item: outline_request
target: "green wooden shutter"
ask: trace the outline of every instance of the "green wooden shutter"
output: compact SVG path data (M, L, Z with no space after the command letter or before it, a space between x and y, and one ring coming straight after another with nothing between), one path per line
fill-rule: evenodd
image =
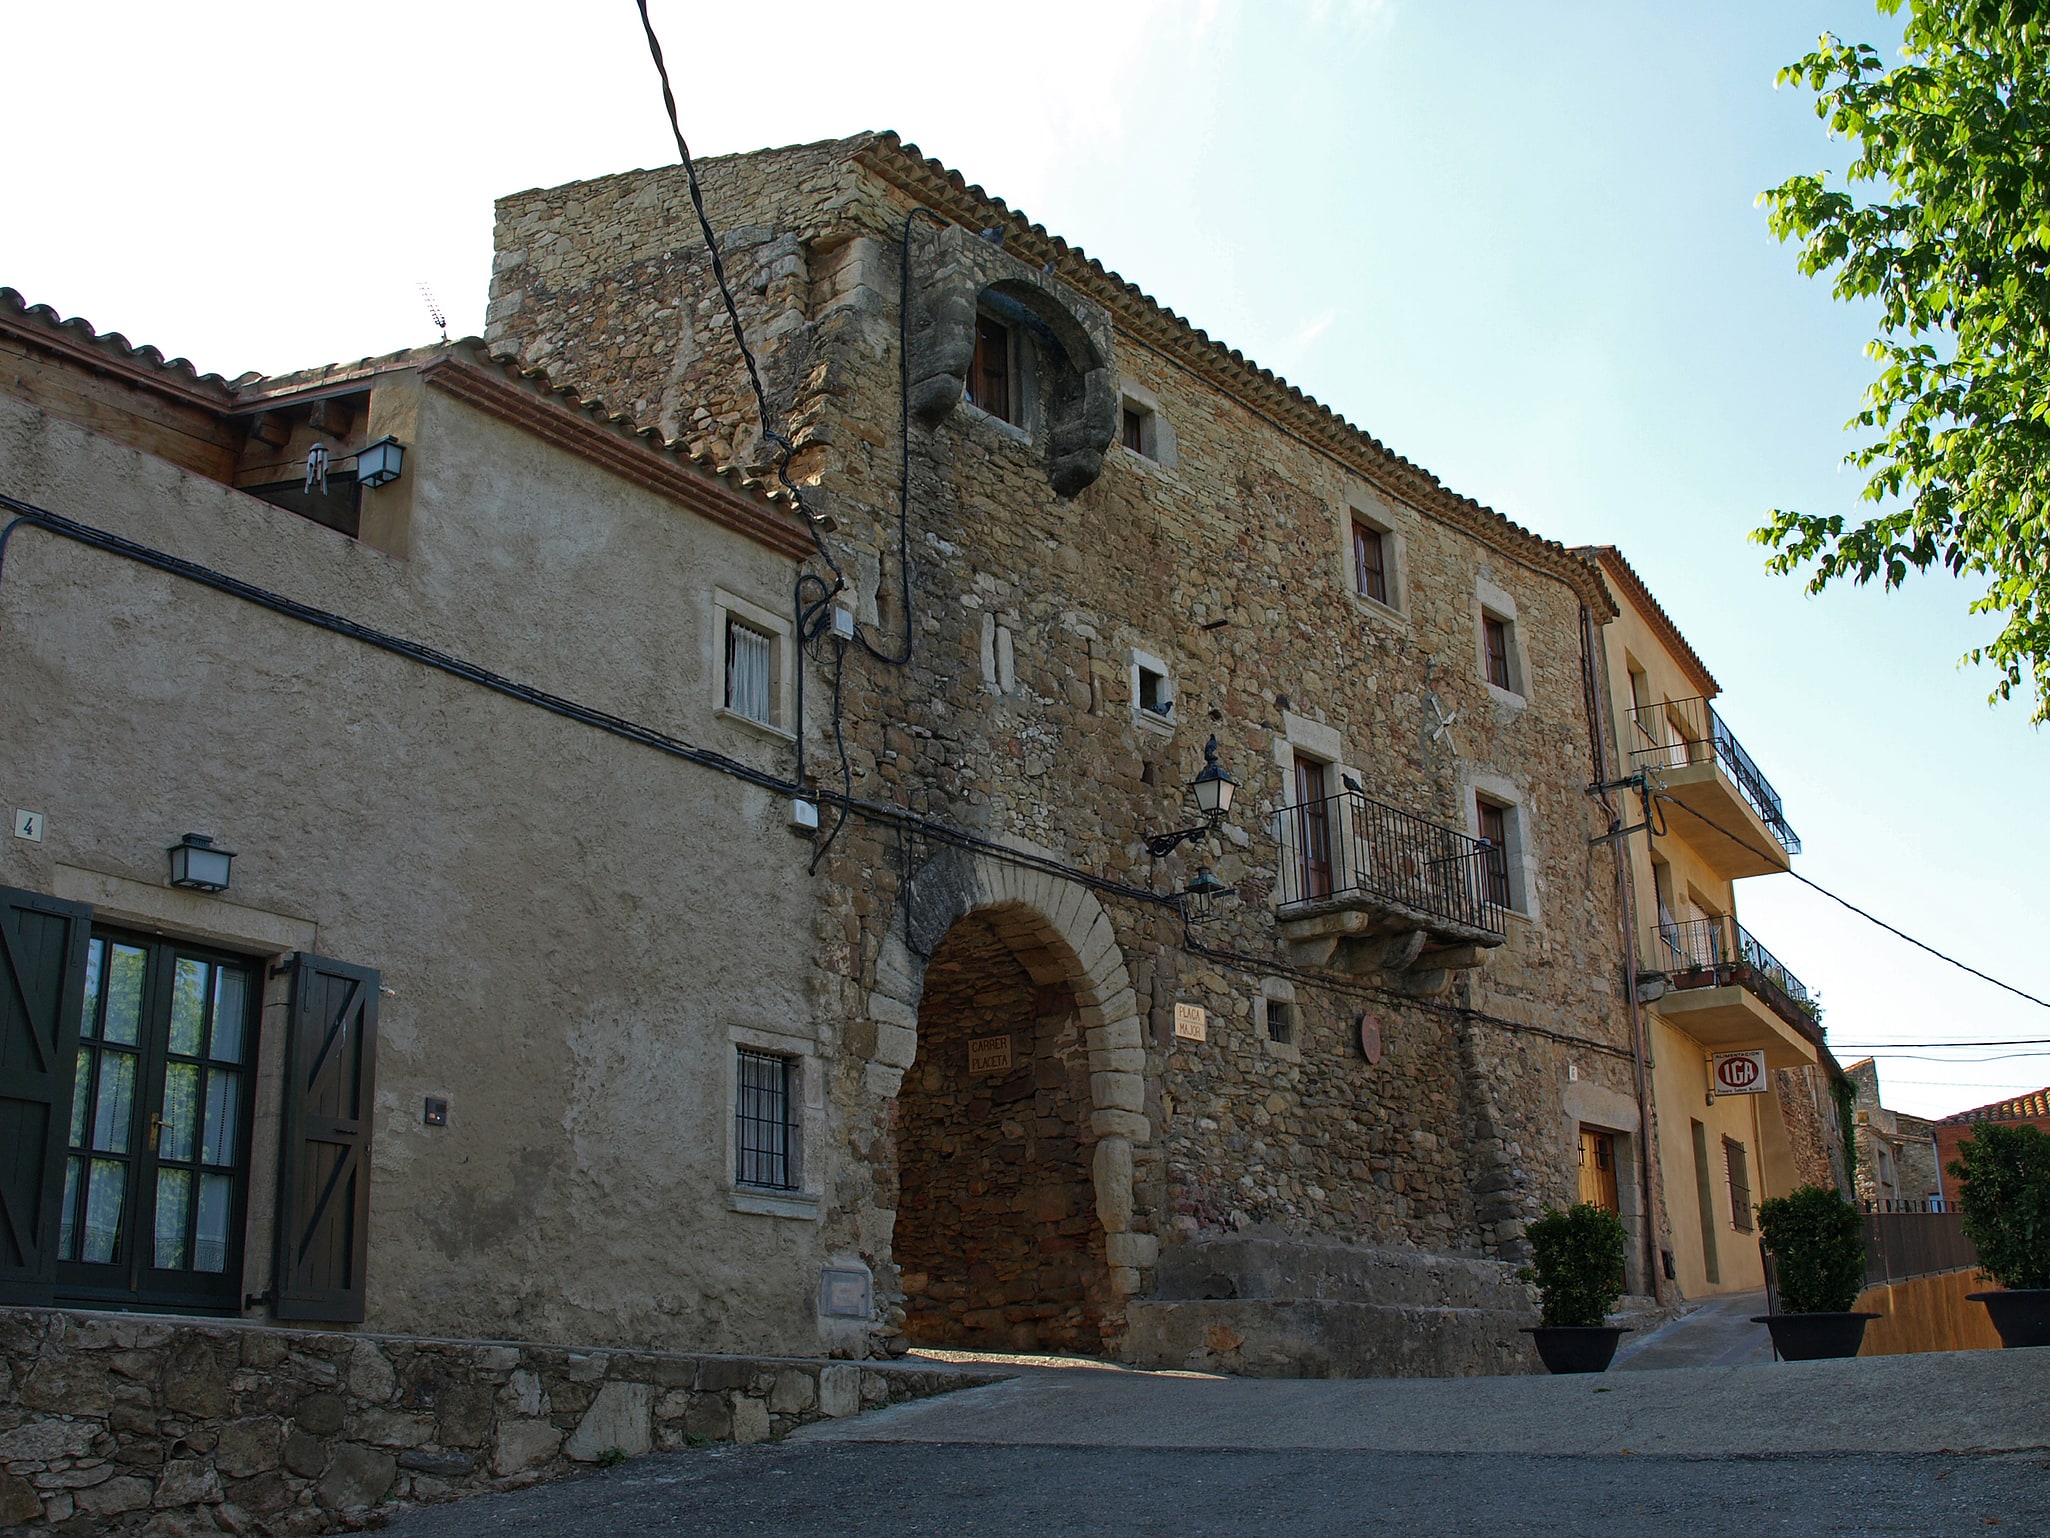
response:
M375 1054L380 974L375 970L302 954L294 956L283 1106L276 1249L275 1313L281 1319L360 1322L364 1319Z
M54 1279L60 1206L91 918L88 906L0 887L0 1302L48 1304Z

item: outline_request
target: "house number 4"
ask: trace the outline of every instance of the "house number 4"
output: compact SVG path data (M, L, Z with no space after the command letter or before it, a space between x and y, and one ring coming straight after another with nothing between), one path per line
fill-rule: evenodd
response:
M45 818L42 813L16 808L14 815L14 836L20 839L40 843L43 839Z

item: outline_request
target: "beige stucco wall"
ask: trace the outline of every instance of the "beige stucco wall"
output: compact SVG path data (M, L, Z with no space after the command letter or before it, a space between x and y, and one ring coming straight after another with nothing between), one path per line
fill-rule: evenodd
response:
M24 528L10 545L0 597L0 801L47 814L45 842L0 841L0 882L52 893L62 886L261 953L302 945L383 973L366 1326L372 1330L718 1349L820 1350L813 1299L827 1246L820 1221L734 1211L730 1197L728 1067L737 1030L821 1056L807 1086L818 1101L836 1038L822 1030L812 982L813 896L779 799L770 793L110 555ZM396 558L0 397L0 484L16 496L582 702L787 774L788 748L714 717L709 600L716 586L784 611L792 573L784 559L428 388L409 396L410 559ZM193 829L239 852L229 893L206 899L166 891L163 848ZM268 1286L269 1156L261 1135L248 1291ZM830 1189L834 1161L820 1137L806 1179L814 1193ZM275 1080L281 1008L270 1009L263 1072ZM450 1099L447 1128L422 1125L424 1095Z

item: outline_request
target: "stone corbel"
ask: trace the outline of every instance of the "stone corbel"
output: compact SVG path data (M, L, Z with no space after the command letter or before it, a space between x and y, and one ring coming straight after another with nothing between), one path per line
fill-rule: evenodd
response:
M1044 389L1045 423L1040 446L1046 455L1048 479L1058 495L1072 498L1096 479L1117 425L1117 394L1111 370L1112 330L1107 314L1046 273L958 226L914 234L907 334L908 409L913 418L929 430L946 420L962 403L973 358L977 311L985 293L1030 316Z

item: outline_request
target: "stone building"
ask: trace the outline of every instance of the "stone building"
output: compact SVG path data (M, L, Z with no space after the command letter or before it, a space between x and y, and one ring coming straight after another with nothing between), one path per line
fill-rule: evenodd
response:
M1645 1014L1657 1131L1659 1190L1671 1228L1667 1261L1683 1295L1753 1290L1765 1284L1753 1213L1757 1202L1807 1184L1843 1188L1842 1135L1834 1088L1840 1073L1824 1042L1819 1012L1806 987L1737 920L1736 881L1786 870L1799 846L1776 792L1716 709L1719 684L1620 550L1601 546L1587 551L1619 598L1619 617L1606 628L1607 709L1614 736L1617 843L1627 851L1636 943L1632 979Z
M812 1157L828 1171L820 1250L858 1252L875 1270L883 1337L1098 1351L1259 1371L1467 1370L1522 1365L1527 1296L1508 1276L1526 1219L1579 1196L1587 1134L1600 1134L1638 1288L1653 1286L1661 1234L1648 1201L1619 876L1589 784L1607 775L1594 701L1612 600L1594 565L1467 499L890 134L710 161L704 192L739 314L821 545L777 635L807 657L803 775L821 805L812 972L830 1117ZM774 461L678 167L514 195L498 205L490 342L686 442L691 452L766 475ZM1155 855L1146 839L1198 823L1187 799L1210 739L1238 794L1214 832Z
M1943 1204L1945 1185L1938 1166L1938 1123L1884 1107L1876 1060L1867 1058L1848 1065L1843 1072L1854 1090L1857 1145L1855 1184L1857 1198L1878 1210L1908 1210Z

